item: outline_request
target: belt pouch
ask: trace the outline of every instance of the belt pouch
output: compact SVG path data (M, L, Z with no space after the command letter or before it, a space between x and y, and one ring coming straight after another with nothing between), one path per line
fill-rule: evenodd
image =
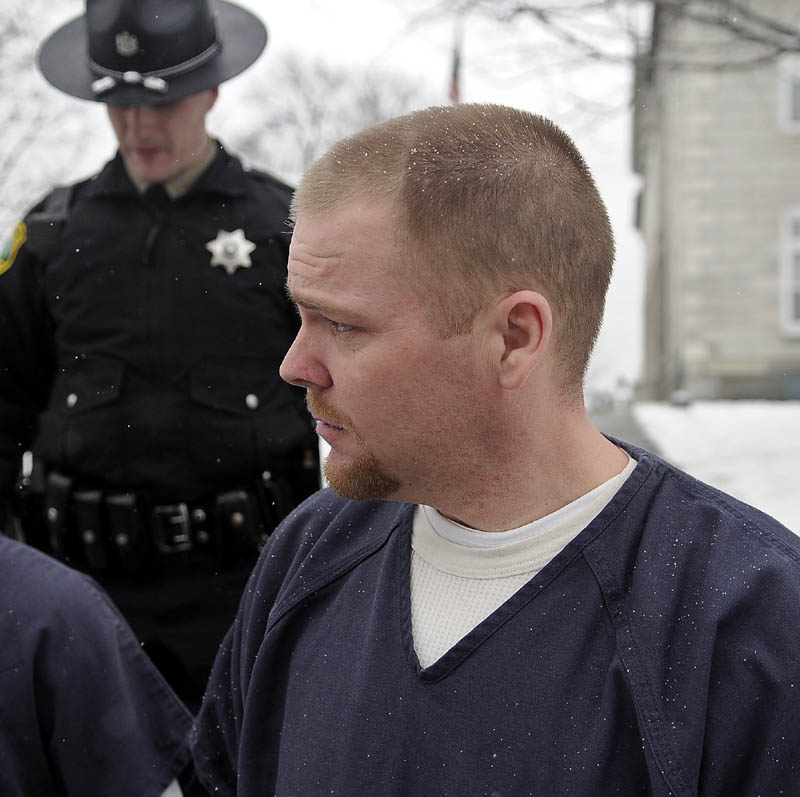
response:
M243 553L256 550L259 535L258 528L259 523L257 503L254 496L244 490L235 490L217 495L216 508L218 534L218 555L224 559L231 559Z
M50 543L53 550L58 556L65 558L75 554L75 541L69 539L69 530L67 522L67 515L73 482L71 478L55 471L51 471L46 477L44 503L45 520L49 531Z
M90 568L98 570L106 570L109 565L109 553L103 514L102 494L100 490L75 491L73 497L78 540L80 540L86 561Z
M134 573L140 573L145 568L150 554L150 544L146 519L146 513L136 495L132 493L108 494L105 500L108 524L111 540L120 562L125 570Z

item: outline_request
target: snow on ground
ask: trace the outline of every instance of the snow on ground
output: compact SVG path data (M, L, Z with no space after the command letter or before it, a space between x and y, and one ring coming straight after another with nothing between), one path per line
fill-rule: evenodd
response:
M770 514L800 535L800 402L738 401L698 401L685 408L659 403L644 402L633 405L634 416L664 458L696 477Z

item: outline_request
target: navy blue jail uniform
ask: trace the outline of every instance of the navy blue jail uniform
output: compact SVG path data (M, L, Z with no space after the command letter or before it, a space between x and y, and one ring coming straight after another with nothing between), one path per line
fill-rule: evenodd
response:
M0 761L0 793L5 797L158 797L190 761L187 737L192 718L145 654L120 614L92 579L19 542L0 536Z
M11 495L24 449L33 449L36 472L62 473L73 480L75 491L123 492L143 497L148 506L201 505L206 518L213 517L215 498L232 490L247 490L267 472L282 479L281 499L287 510L318 488L317 443L302 390L281 381L278 368L300 325L285 290L291 188L265 173L247 170L219 145L215 159L185 194L171 202L161 188L140 194L129 178L119 154L95 176L74 186L65 222L54 225L58 242L44 253L32 232L0 279L0 498ZM241 591L256 559L255 543L244 555L228 550L223 538L224 562L201 551L164 556L132 573L119 568L89 570L111 596L181 697L197 708L219 644L234 615ZM213 264L209 247L222 233L247 243L229 268ZM78 568L88 568L80 553L80 534L75 532L65 561ZM48 550L49 536L31 524L27 541ZM110 547L120 536L114 527L107 533ZM46 201L33 210L46 212Z
M286 519L263 552L247 588L235 622L221 648L192 737L193 757L202 779L219 795L503 795L797 795L800 782L800 539L767 515L699 482L643 450L626 446L639 464L605 509L530 581L430 667L421 669L413 648L410 601L410 545L413 505L348 501L327 490L311 498Z

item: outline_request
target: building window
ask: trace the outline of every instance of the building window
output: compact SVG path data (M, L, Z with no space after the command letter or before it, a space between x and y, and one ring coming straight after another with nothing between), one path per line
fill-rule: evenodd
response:
M779 69L779 119L781 127L787 131L800 133L800 55L790 54L781 58Z
M786 210L783 216L781 234L781 326L785 332L794 335L800 335L800 206L795 206Z

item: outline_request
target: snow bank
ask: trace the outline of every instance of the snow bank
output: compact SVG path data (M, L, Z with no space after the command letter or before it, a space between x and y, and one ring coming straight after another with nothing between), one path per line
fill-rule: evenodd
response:
M634 416L664 457L692 475L768 513L796 532L800 534L800 402L736 401L704 401L682 408L660 403L643 402L633 405Z

